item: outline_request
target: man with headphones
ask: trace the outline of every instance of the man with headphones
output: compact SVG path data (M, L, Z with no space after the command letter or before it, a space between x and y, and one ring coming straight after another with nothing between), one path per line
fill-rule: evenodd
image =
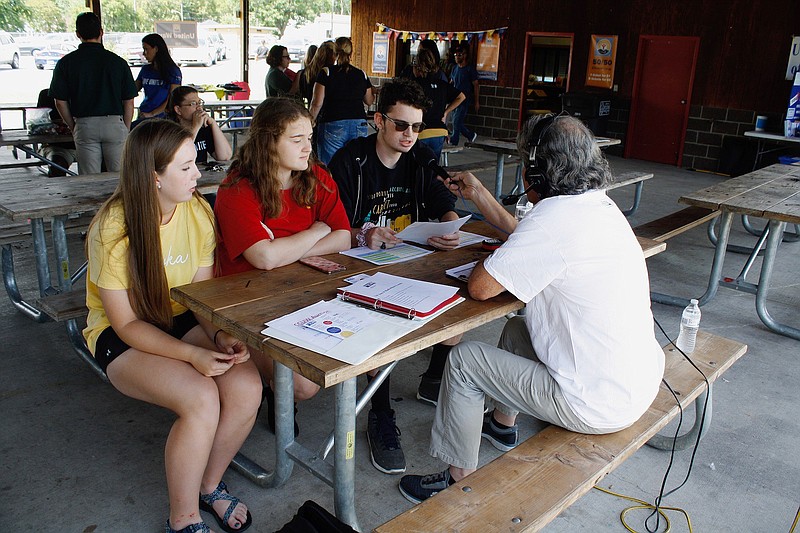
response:
M564 114L532 117L523 127L516 142L526 161L526 194L535 207L519 222L501 206L475 176L466 172L446 180L451 190L474 202L486 220L508 234L503 245L475 267L467 285L471 297L483 301L507 290L526 304L525 315L508 320L497 347L478 342L461 342L449 352L431 436L430 454L450 464L444 471L425 476L409 475L402 477L399 489L408 500L419 503L475 471L482 436L499 449L508 452L518 444L517 414L521 412L572 431L594 434L612 433L630 426L645 412L657 394L664 367L663 353L655 337L649 294L649 281L642 251L625 217L603 191L613 181L607 164L590 131L579 120ZM494 399L495 412L483 418L484 396Z

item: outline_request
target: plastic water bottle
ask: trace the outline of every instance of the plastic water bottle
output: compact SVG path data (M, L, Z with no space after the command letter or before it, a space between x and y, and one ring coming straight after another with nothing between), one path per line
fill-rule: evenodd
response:
M533 208L533 204L528 200L527 195L523 194L518 200L516 204L515 213L515 218L519 221Z
M680 332L676 342L676 346L685 353L691 353L695 350L696 337L701 317L701 311L698 304L698 300L692 298L689 305L683 310L680 327Z

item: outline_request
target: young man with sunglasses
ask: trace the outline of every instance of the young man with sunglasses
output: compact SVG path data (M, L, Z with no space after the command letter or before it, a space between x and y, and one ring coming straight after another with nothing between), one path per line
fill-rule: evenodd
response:
M395 234L416 221L449 221L459 218L454 209L455 198L428 167L430 161L436 162L434 154L427 146L417 142L419 133L425 126L422 121L423 111L431 104L419 85L410 80L398 79L384 85L381 90L375 120L378 133L352 140L333 155L329 168L338 186L341 199L350 220L353 246L367 246L372 249L392 248L401 242ZM373 396L367 431L373 465L383 472L393 474L405 472L405 461L393 412L389 402L389 380L388 376ZM434 346L430 367L423 376L417 396L420 400L436 405L441 377L449 350L460 339L454 338ZM458 233L430 238L427 244L441 250L454 249L459 243Z

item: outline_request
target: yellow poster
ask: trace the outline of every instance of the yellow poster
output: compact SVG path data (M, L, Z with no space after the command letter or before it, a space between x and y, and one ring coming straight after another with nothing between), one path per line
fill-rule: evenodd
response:
M586 86L591 86L609 89L613 89L615 60L617 49L618 36L591 35L590 44L590 50L586 78Z
M499 58L500 36L496 34L486 36L483 40L479 41L477 49L477 54L476 69L478 73L478 78L484 80L497 80L497 75Z

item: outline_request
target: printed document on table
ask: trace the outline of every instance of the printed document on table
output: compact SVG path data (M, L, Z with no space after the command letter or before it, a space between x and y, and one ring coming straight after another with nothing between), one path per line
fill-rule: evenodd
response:
M467 282L478 261L473 261L473 262L446 270L445 273L447 276L462 281Z
M354 248L340 252L341 254L370 262L370 263L382 266L408 261L433 253L433 250L427 250L405 243L401 243L391 248L385 249L372 250L365 246Z
M339 290L343 298L355 300L362 303L370 304L374 303L379 308L383 303L386 308L399 308L405 311L414 311L418 314L423 316L436 310L456 295L458 288L451 286L434 283L378 272L372 276Z
M437 237L457 233L460 229L471 217L471 215L467 215L454 221L442 222L415 222L408 226L400 232L395 236L405 241L410 241L425 244L430 237Z
M350 364L359 364L396 340L420 327L429 320L465 299L459 298L456 302L425 320L409 320L405 318L388 315L357 306L338 299L322 301L285 316L266 323L267 327L261 333L268 336ZM348 338L340 338L305 327L308 323L325 315L327 313L342 314L352 317L368 317L370 323Z
M460 236L459 245L455 248L460 248L474 244L478 244L487 238L485 236L464 231L459 231L459 238Z

